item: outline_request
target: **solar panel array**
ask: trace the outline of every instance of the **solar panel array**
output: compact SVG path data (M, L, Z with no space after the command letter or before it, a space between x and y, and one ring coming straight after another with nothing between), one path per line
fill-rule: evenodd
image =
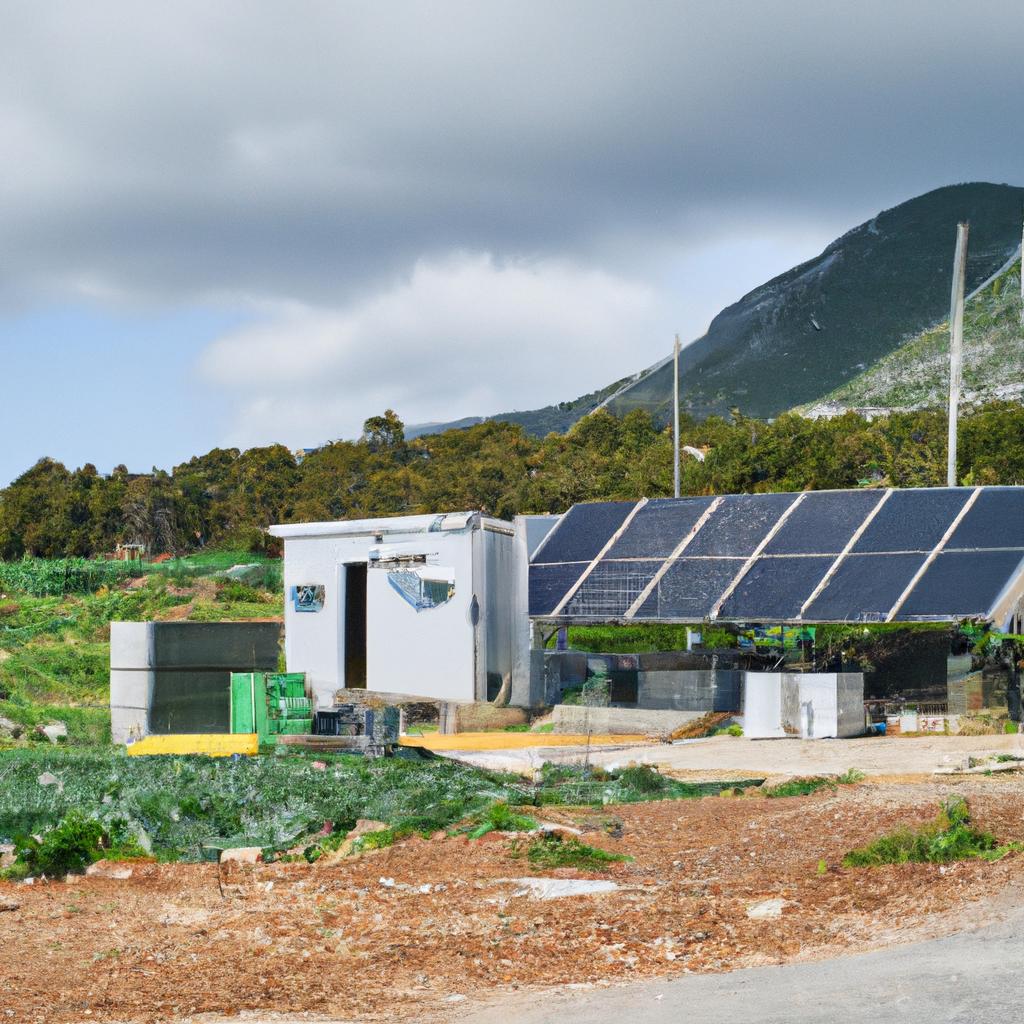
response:
M1024 579L1024 486L895 490L829 491L591 503L573 506L536 551L530 565L530 616L579 621L636 621L855 622L989 619L1003 596Z

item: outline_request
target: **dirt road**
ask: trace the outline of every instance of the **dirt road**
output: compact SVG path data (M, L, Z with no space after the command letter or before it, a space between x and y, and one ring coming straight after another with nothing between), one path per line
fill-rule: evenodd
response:
M804 741L796 739L752 740L740 737L721 736L673 744L655 744L607 750L576 748L550 748L540 751L498 751L458 754L459 759L479 766L516 772L538 766L545 760L580 761L586 752L591 763L624 765L632 762L656 765L681 778L692 772L735 773L742 776L840 774L853 767L872 775L926 775L941 767L962 764L966 757L994 753L1009 753L1024 757L1024 734L1007 735L967 737L956 736L880 737Z

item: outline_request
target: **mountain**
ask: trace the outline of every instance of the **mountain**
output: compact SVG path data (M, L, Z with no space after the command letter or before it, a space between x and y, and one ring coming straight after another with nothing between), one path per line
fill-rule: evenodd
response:
M883 212L834 241L819 255L755 289L715 316L706 334L684 348L680 361L682 409L699 418L738 409L745 414L764 418L823 398L948 315L957 221L971 222L966 284L970 292L1005 266L1020 244L1024 188L986 183L967 183L939 188ZM529 430L562 429L601 404L618 415L642 407L664 423L671 411L672 367L668 358L621 384L603 389L607 396L595 402L577 399L566 412L552 415L563 407L505 414L492 418L521 423Z
M1024 401L1024 332L1020 286L1021 262L1016 260L965 302L962 401L963 405L978 405L995 399ZM812 415L832 415L850 408L864 407L910 409L946 406L949 369L949 320L923 332L827 396L822 402L797 410Z

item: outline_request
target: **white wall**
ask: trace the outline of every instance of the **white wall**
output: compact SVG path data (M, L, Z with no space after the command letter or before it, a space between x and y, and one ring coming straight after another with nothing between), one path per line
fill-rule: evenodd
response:
M782 724L781 673L763 673L745 672L744 677L743 720L744 735L751 738L769 738L786 736Z
M286 537L284 571L287 670L306 673L318 706L332 705L336 691L344 685L344 564L366 562L371 549L379 548L426 555L429 564L454 568L455 590L453 598L442 606L416 611L389 584L386 570L371 568L367 575L367 689L450 700L473 700L475 695L474 633L470 617L473 587L472 530L386 534L379 544L372 535ZM325 587L325 605L319 613L296 612L291 599L292 586L316 583Z

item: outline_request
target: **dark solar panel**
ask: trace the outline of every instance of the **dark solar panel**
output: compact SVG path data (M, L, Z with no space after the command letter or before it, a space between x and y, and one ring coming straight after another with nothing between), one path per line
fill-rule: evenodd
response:
M835 559L828 555L809 557L759 557L718 612L720 618L760 621L797 618L803 602L810 596Z
M686 550L686 555L723 556L750 556L778 520L781 515L797 498L796 493L780 494L734 495L725 497L702 527Z
M933 488L893 492L853 548L853 552L930 551L939 541L970 496L971 490L966 488L948 489Z
M663 559L653 560L623 561L602 560L587 577L567 604L563 614L583 618L619 618L623 616L663 564Z
M619 558L668 557L686 536L709 506L713 499L709 497L693 497L677 499L657 499L649 501L636 515L606 557Z
M899 598L927 556L923 554L856 555L852 554L845 558L828 584L802 616L807 621L878 621L884 618Z
M1024 547L1024 488L984 488L945 546L945 551L968 548Z
M765 554L839 554L872 510L882 500L885 491L808 492L766 547Z
M916 585L897 615L898 619L945 616L954 617L984 616L990 611L997 598L1024 558L1024 552L1019 551L944 551L937 556Z
M537 554L537 563L545 563L593 560L620 526L636 504L629 502L599 502L573 505Z
M529 615L534 616L550 615L554 609L587 568L587 563L579 562L548 565L534 565L529 568Z
M715 558L710 559L690 558L684 556L673 563L637 613L635 618L670 618L698 621L708 616L715 604L743 565L743 560Z

